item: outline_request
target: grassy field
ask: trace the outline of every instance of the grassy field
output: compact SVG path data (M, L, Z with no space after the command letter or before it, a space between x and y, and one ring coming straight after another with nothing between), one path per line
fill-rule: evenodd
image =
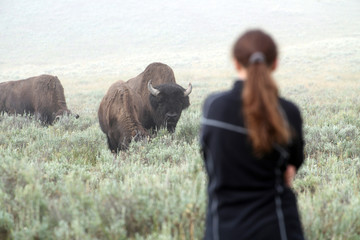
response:
M107 148L105 135L100 130L96 114L99 103L107 88L116 78L93 79L89 78L70 78L63 80L69 108L80 114L80 119L64 118L53 126L45 127L30 118L0 115L0 239L195 239L201 239L204 226L206 199L206 177L199 152L198 135L202 101L212 91L229 88L232 84L231 72L223 72L217 75L210 72L189 72L185 70L178 72L174 69L179 83L184 86L191 81L194 86L189 109L184 111L175 133L171 135L164 130L148 142L133 143L128 151L120 153L116 159ZM276 75L283 96L296 102L301 109L304 118L305 148L306 162L297 175L294 185L306 235L310 239L360 239L360 120L359 74L357 70L344 72L333 69L335 76L328 73L323 76L321 67L304 78L301 74L304 68L295 69L296 59L289 60L283 59L283 69ZM290 74L286 69L293 69Z

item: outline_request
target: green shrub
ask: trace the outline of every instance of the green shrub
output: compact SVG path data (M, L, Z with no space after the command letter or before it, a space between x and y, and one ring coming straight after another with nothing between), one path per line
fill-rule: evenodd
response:
M64 117L51 126L44 126L30 117L0 115L0 239L157 239L201 239L204 231L206 200L206 176L199 150L199 132L202 101L211 89L223 87L216 79L211 79L216 85L209 87L204 83L194 84L191 106L183 112L175 132L170 135L165 129L161 129L150 139L131 143L129 149L115 156L108 150L105 136L100 130L96 114L96 108L102 96L99 90L81 95L81 99L88 99L74 107L79 109L80 118ZM343 84L341 90L334 95L331 89L309 89L306 82L298 85L292 84L283 91L285 95L296 102L301 109L304 121L305 155L306 160L295 179L294 190L298 197L299 208L307 239L359 239L360 229L359 209L360 189L360 134L359 107L360 99L355 91L349 91L355 86Z

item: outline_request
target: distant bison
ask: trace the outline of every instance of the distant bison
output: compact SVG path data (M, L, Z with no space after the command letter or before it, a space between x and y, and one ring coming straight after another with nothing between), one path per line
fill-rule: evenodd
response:
M173 70L167 65L160 63L152 63L140 74L136 77L131 79L126 82L122 81L118 81L111 85L108 91L101 101L98 112L98 116L101 129L106 134L109 147L111 151L115 152L126 149L133 138L137 140L142 138L148 136L147 130L155 130L161 127L166 127L169 132L174 132L176 126L183 109L185 109L190 105L188 97L192 90L192 85L189 83L187 90L176 84Z
M64 90L59 80L56 76L46 75L39 75L41 76L32 77L27 79L21 80L4 82L0 83L0 112L5 112L9 114L26 114L35 115L35 117L45 124L51 124L62 115L70 115L71 111L67 108L64 94ZM77 119L79 115L75 115Z

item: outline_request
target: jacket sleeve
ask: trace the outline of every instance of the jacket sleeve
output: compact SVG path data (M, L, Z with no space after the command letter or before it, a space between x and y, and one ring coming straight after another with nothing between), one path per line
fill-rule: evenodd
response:
M206 157L206 151L208 132L208 128L207 126L203 124L203 119L207 118L207 114L209 110L209 106L208 101L210 99L206 99L203 105L202 112L200 127L200 151L202 156L205 161Z
M303 127L303 123L300 111L296 107L295 110L292 115L293 120L292 129L294 137L293 136L293 141L290 147L290 155L289 164L295 165L294 166L298 169L300 168L304 161L304 148Z

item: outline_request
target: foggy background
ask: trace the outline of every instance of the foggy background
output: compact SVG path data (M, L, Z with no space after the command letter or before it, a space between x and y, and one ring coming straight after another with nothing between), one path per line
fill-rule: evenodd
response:
M350 63L350 70L359 73L360 39L360 1L356 0L342 1L338 0L252 1L227 0L223 1L207 0L190 1L186 0L172 1L165 0L143 1L123 0L119 1L107 0L98 1L92 0L15 0L0 0L0 81L17 80L45 73L73 78L86 76L120 78L139 74L151 62L160 61L169 65L176 71L201 71L210 73L232 71L230 49L235 39L245 30L251 28L262 28L273 36L279 45L282 64L293 63L292 68L296 69L296 60L311 67L313 61L328 59L326 64L342 65L346 66Z

